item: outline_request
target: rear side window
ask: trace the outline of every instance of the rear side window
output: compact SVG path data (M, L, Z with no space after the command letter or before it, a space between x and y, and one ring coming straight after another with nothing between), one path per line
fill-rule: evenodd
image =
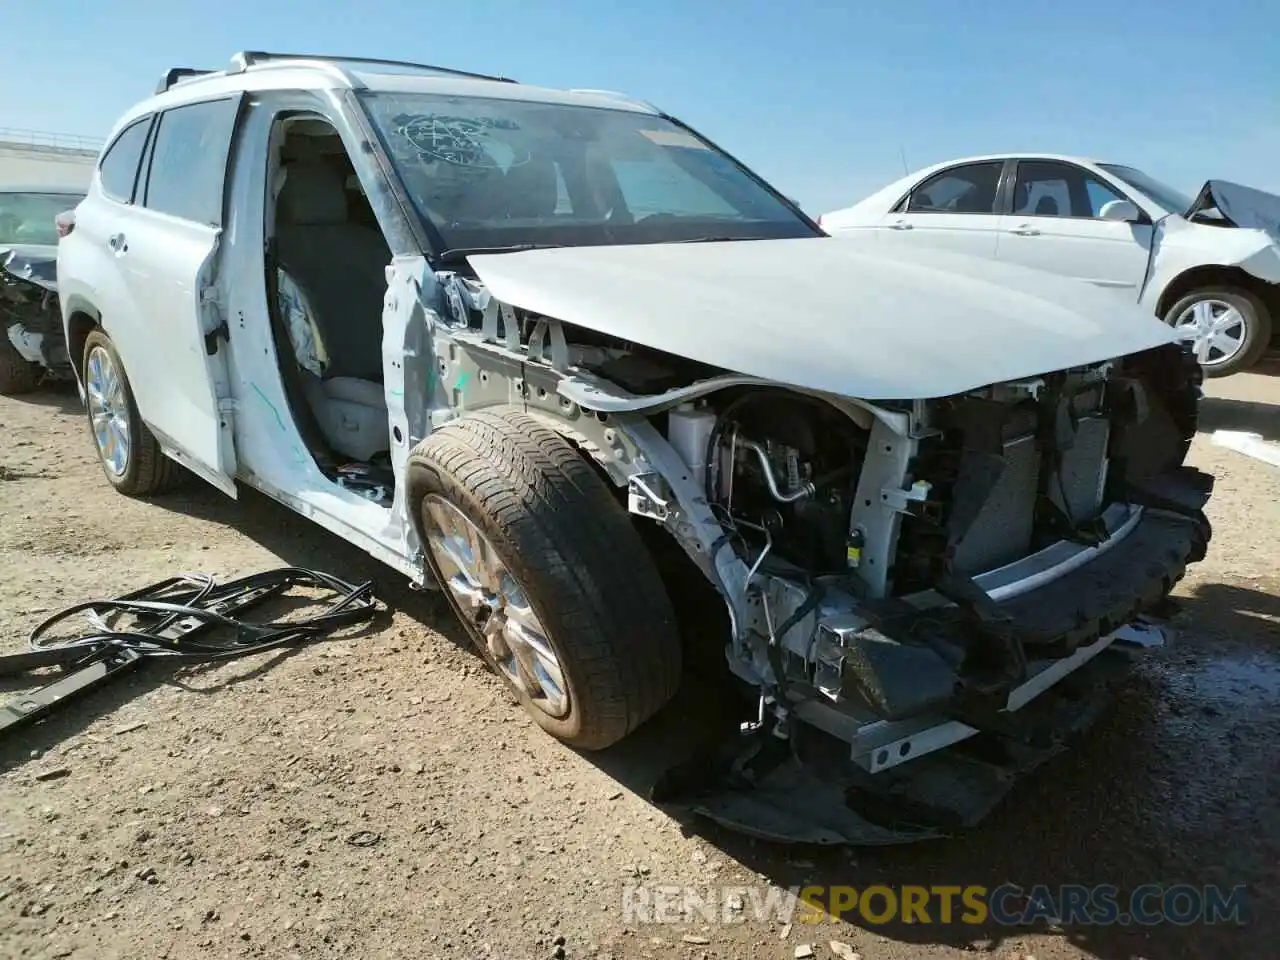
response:
M127 203L132 201L137 177L139 162L143 153L151 116L134 122L123 130L104 154L99 165L101 188L110 198Z
M193 222L213 226L221 225L223 193L230 143L239 103L236 98L185 105L168 110L159 116L143 203L148 208Z
M952 168L939 172L916 187L908 198L906 212L917 213L994 214L998 186L1004 161L985 161Z

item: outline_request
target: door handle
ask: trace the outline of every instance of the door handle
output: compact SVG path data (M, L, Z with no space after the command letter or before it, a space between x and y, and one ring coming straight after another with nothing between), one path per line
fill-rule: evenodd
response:
M908 230L913 229L913 225L904 219L899 219L887 225L889 229L898 230Z
M108 246L117 253L123 253L127 252L127 241L124 233L114 233L108 239Z
M1011 234L1022 236L1033 236L1040 235L1040 230L1029 224L1023 223L1009 230Z

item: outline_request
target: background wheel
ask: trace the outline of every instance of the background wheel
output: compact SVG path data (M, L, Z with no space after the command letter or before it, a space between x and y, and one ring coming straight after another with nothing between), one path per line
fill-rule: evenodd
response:
M656 569L626 513L601 478L562 437L521 412L507 411L471 414L432 433L409 455L408 498L420 519L428 565L485 658L542 728L566 743L584 749L601 749L619 740L659 710L674 695L681 676L681 644L672 606Z
M136 496L159 493L174 486L180 475L181 467L163 454L155 438L142 422L123 366L109 337L102 330L93 330L85 340L82 376L85 388L90 431L105 474L114 487L123 494Z
M6 327L0 326L0 395L11 396L30 392L36 389L39 381L40 369L37 365L24 359L9 340Z
M1252 293L1242 288L1227 285L1197 289L1179 300L1166 312L1165 320L1179 332L1179 339L1190 343L1207 377L1222 377L1250 367L1260 359L1271 339L1272 320L1264 303Z

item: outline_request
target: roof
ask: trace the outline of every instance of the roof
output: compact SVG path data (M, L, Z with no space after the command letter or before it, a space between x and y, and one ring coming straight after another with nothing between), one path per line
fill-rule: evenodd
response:
M653 106L609 91L562 90L517 83L505 78L467 73L440 67L345 57L314 57L286 54L237 53L226 70L216 71L171 70L161 85L163 91L137 103L118 120L111 137L128 123L148 113L188 103L244 91L290 90L367 90L406 93L433 93L463 97L509 99L650 113L659 113Z
M945 168L969 163L1002 161L1007 160L1037 160L1070 163L1089 166L1094 166L1107 162L1086 156L1037 152L1007 152L954 158L928 165L913 171L908 176L913 178L931 173Z

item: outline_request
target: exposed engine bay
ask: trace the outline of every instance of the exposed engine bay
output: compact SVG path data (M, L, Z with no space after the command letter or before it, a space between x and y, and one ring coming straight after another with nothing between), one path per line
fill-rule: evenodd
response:
M869 441L869 432L819 399L778 390L747 390L727 402L716 414L707 441L705 482L708 499L722 511L726 526L738 533L747 553L812 576L843 573L847 570L847 522L861 464ZM673 430L699 417L699 412L677 410L668 415Z
M1009 764L1031 767L1054 753L1074 730L1092 720L1128 659L1123 650L1163 644L1166 633L1150 618L1190 563L1203 557L1210 530L1202 511L1212 479L1182 466L1196 423L1201 370L1187 351L1173 345L1128 358L930 401L886 404L876 412L770 386L729 389L666 411L663 427L723 527L725 542L747 568L741 633L729 651L730 667L762 689L751 763L750 801L719 783L707 811L726 824L796 838L891 837L873 809L892 792L894 810L915 809L915 830L977 821L1007 789ZM793 808L796 792L818 797L831 784L811 780L794 746L816 740L845 744L833 754L869 807L841 827L823 823L816 809ZM916 795L920 758L949 746L994 738L1006 752L998 762L945 751L928 763L939 770L960 761L972 792ZM790 812L761 829L760 784L773 777ZM695 780L718 766L704 757L696 764ZM740 753L729 762L742 775ZM911 775L894 770L911 760ZM777 739L793 744L778 754Z
M1213 479L1183 464L1195 427L1203 372L1192 354L1177 343L931 399L866 400L784 385L691 360L503 304L467 280L447 287L459 341L490 345L520 372L516 394L531 413L544 410L608 473L639 523L654 521L672 536L728 607L727 666L758 702L724 757L703 757L654 790L656 798L696 797L698 808L727 825L764 836L822 842L897 842L980 820L1021 772L1048 757L1094 718L1134 651L1164 644L1170 635L1156 615L1188 565L1203 557L1211 532L1203 511ZM492 376L491 403L510 402L508 388ZM474 383L462 364L442 388Z

